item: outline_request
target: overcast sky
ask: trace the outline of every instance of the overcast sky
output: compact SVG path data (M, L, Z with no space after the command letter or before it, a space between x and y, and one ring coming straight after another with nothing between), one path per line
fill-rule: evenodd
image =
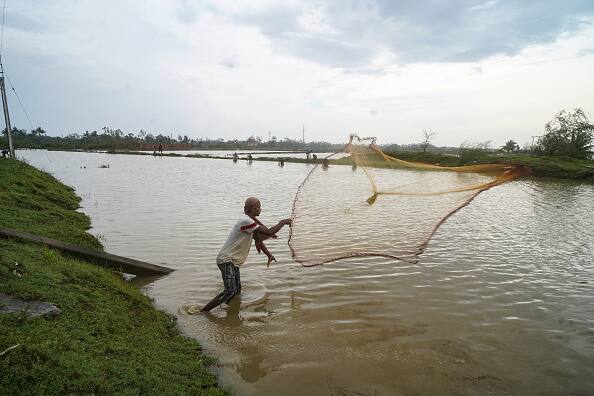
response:
M594 114L594 1L459 0L455 1L282 1L106 0L102 1L72 0L6 0L2 58L6 73L24 105L34 127L41 126L51 135L98 130L104 126L135 133L142 129L149 132L204 138L244 139L253 134L268 139L268 131L279 138L301 139L301 126L305 126L306 140L347 141L349 133L379 137L378 143L409 143L421 140L422 129L436 130L435 145L450 145L491 140L498 147L511 137L521 145L542 132L544 124L563 108L579 107ZM32 129L8 83L11 115L14 127Z

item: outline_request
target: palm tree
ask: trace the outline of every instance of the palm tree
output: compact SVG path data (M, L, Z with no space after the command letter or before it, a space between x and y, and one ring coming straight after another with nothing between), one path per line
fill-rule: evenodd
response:
M511 140L508 140L502 148L504 151L509 152L515 151L519 150L519 146L514 140L510 139Z

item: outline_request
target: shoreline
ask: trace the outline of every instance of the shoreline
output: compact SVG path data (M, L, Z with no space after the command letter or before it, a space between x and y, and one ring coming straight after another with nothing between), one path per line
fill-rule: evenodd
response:
M138 394L193 394L226 395L228 391L219 387L217 379L209 367L217 364L215 360L203 354L197 340L182 335L175 317L155 308L152 300L131 284L124 281L120 272L103 268L44 246L16 239L0 238L0 294L32 306L40 302L54 303L61 312L56 317L29 316L26 309L10 313L2 312L4 305L0 304L0 351L5 351L0 359L0 388L7 394L103 394L127 393ZM80 199L73 190L50 175L18 160L0 158L0 225L73 244L102 251L101 242L87 232L91 224L88 216L78 211Z

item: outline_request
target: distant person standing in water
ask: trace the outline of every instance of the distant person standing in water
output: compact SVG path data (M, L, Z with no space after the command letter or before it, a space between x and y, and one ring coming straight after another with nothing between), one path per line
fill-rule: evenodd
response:
M256 234L256 239L261 241L267 238L273 237L283 226L291 224L291 219L280 220L275 226L268 228L255 218L261 214L261 205L259 200L253 196L245 200L244 213L233 227L225 243L221 249L217 257L217 263L222 275L224 286L224 290L201 309L201 312L208 312L223 303L228 304L231 299L241 291L240 272L240 266L246 261L251 245L252 237ZM269 255L269 264L271 260Z
M159 154L162 155L163 153L163 148L161 143L159 143L158 150L159 150Z
M157 147L154 143L153 146L153 155L156 155Z

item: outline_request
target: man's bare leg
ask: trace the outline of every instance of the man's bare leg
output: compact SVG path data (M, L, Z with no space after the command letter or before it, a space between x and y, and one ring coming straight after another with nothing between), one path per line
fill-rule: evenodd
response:
M199 312L206 313L220 305L222 303L221 299L217 296L203 307Z

